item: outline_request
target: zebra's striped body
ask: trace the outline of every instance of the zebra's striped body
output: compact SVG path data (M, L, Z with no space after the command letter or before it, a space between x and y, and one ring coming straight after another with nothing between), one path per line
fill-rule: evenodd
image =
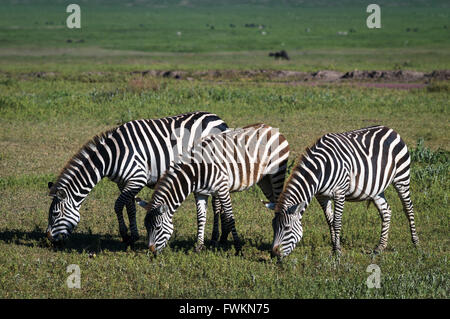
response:
M380 252L386 247L391 214L391 210L384 196L385 189L392 183L397 191L403 204L405 213L408 217L413 243L417 244L418 240L415 228L413 209L409 191L410 181L410 157L406 146L398 133L384 126L376 126L338 134L326 134L321 138L308 150L292 173L278 202L275 209L275 216L273 221L274 239L272 246L272 253L279 256L288 255L293 249L302 236L301 216L315 195L324 212L330 228L332 242L334 251L340 251L340 234L342 213L345 201L358 201L369 200L373 202L379 211L382 221L382 226L380 242L375 251ZM334 212L330 201L334 199Z
M145 186L153 187L169 166L171 162L178 158L192 146L196 140L209 134L225 131L229 128L217 115L205 112L193 112L176 116L157 119L131 121L95 137L89 142L70 160L61 173L55 184L49 183L50 193L53 199L49 212L49 223L46 235L53 241L57 241L68 236L76 226L80 220L79 209L81 204L94 186L103 178L107 177L118 184L121 193L115 203L115 210L119 223L119 230L124 242L133 243L138 237L134 196ZM128 233L122 212L124 206L126 206L131 230L131 239Z
M164 175L155 188L151 202L144 207L148 210L145 223L149 236L149 248L154 252L158 251L165 246L173 231L172 217L176 210L192 191L195 195L197 200L198 226L198 247L203 246L203 237L206 220L206 204L208 195L214 195L213 205L214 213L214 228L212 238L213 242L218 241L218 219L221 215L222 229L221 242L226 241L228 234L232 232L236 247L239 248L238 236L235 228L230 197L230 192L242 191L254 185L258 184L269 201L275 202L282 191L289 152L288 141L276 130L263 124L258 124L244 128L205 137L195 145L187 155Z

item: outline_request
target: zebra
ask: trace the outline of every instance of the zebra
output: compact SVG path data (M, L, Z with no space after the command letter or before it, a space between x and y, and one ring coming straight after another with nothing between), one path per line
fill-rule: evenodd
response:
M212 243L217 245L219 237L218 224L219 214L221 219L222 231L220 238L220 244L225 243L231 230L237 254L241 247L235 224L230 197L230 193L245 190L256 184L260 187L265 196L269 200L268 207L275 204L283 188L289 153L289 146L285 137L272 127L259 123L231 131L208 136L200 140L180 162L173 163L172 167L167 170L156 186L150 202L140 201L139 204L147 210L145 224L148 234L148 247L155 254L165 247L173 232L173 214L190 193L194 193L197 203L198 231L196 250L202 249L204 244L204 230L206 222L207 200L209 195L215 196L212 202L214 214L214 226L212 236Z
M216 115L206 112L198 111L159 119L144 119L131 121L96 136L84 145L68 162L61 172L55 183L49 182L49 194L53 199L49 209L47 236L54 243L66 239L77 225L80 219L79 208L92 189L102 178L107 177L118 185L120 192L114 207L119 224L119 233L126 244L133 244L139 237L136 221L136 209L134 197L144 186L153 187L164 173L171 163L193 145L196 140L209 134L222 132L229 129L226 123ZM131 234L130 236L122 214L123 206L126 206Z
M287 181L284 189L275 207L275 215L272 222L274 234L272 246L272 256L284 257L290 254L303 235L301 220L304 212L314 196L315 196L324 212L330 229L333 252L339 255L341 251L340 240L341 223L344 201L365 201L373 202L379 212L382 223L380 241L374 250L375 254L382 252L387 247L388 233L391 216L391 209L386 200L384 191L392 183L402 202L404 211L409 221L410 230L413 244L418 245L418 239L414 219L413 205L410 198L410 157L406 144L394 130L384 126L374 126L343 133L330 133L323 136L300 158L300 162L294 169ZM334 212L330 201L334 200Z

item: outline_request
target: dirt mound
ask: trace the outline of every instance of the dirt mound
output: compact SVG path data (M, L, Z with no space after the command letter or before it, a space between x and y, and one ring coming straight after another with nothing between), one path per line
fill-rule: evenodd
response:
M159 77L173 79L217 81L271 81L279 83L297 83L298 86L302 83L318 84L323 83L329 84L350 83L420 83L424 84L429 83L433 80L440 81L446 81L450 80L450 70L436 70L428 73L409 70L355 70L346 72L342 72L331 70L321 70L314 72L306 72L287 70L258 69L254 70L215 70L193 71L171 70L148 70L127 72L120 74L127 75L133 75L147 77ZM60 77L68 79L74 79L86 81L99 81L106 80L110 77L115 75L115 72L90 71L68 76L55 72L35 72L18 74L20 78L29 79L35 78L48 79L56 79ZM7 72L0 72L1 75L12 76Z
M322 70L324 71L318 71L310 74L314 80L335 81L340 79L343 77L344 73L336 71Z
M369 71L360 71L357 70L345 73L342 77L342 79L365 80L385 80L390 81L392 80L406 82L410 82L423 80L425 77L425 73L421 72L405 70L387 71L381 71L377 70Z
M205 80L234 80L245 79L264 80L306 81L334 82L339 81L365 81L388 82L399 82L403 83L414 82L420 82L432 79L441 80L450 80L450 70L438 70L428 73L409 70L358 70L343 72L328 70L321 70L314 72L305 72L286 70L275 70L260 69L256 70L218 70L196 71L192 72L171 70L166 71L162 70L157 70L135 71L130 73L135 74L140 74L143 76L151 76L190 80L194 79Z
M428 74L426 74L426 77L433 78L431 79L443 81L446 80L450 80L450 70L436 70Z

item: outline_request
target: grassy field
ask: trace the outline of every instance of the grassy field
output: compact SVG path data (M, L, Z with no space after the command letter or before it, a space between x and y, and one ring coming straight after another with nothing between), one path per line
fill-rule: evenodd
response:
M88 70L123 69L148 67L155 68L209 69L260 68L306 70L333 69L345 71L356 69L386 69L401 68L427 71L450 68L449 39L450 26L449 22L450 8L446 0L420 1L402 0L377 2L381 7L382 29L367 29L366 1L343 1L322 0L318 1L227 1L223 6L212 0L120 1L92 1L80 3L81 11L81 29L67 29L66 24L66 1L1 1L0 6L0 66L1 70L30 69L60 70L62 65L72 64L72 68ZM286 49L291 57L291 61L275 61L267 56L269 52Z
M219 9L206 1L129 2L132 6L117 1L107 7L104 0L81 4L87 24L77 31L61 28L66 17L64 1L4 2L0 3L0 298L443 298L448 298L450 292L449 241L449 185L450 115L448 82L434 83L423 89L401 90L325 84L317 86L293 85L263 81L187 81L129 74L134 70L157 69L182 70L253 69L257 68L316 71L323 68L345 71L356 69L406 69L427 71L450 68L447 24L449 8L446 2L398 1L380 2L386 15L382 30L365 30L365 7L359 1L343 1L341 5L329 6L330 1L318 1L314 6L287 1L283 7L269 1L266 5L233 2ZM375 207L359 203L346 203L343 217L342 254L339 263L332 257L328 225L315 199L303 217L304 238L292 254L281 262L270 258L269 250L273 235L271 225L273 214L261 206L262 192L256 188L232 195L237 229L244 243L242 256L236 256L232 245L218 250L209 249L195 254L196 220L194 199L191 195L174 215L175 230L167 248L156 259L149 256L145 245L144 210L138 208L137 219L141 237L133 251L122 244L113 207L119 191L114 183L104 180L96 186L81 207L81 222L63 249L51 249L44 239L50 202L47 186L76 151L94 135L132 119L161 117L196 110L215 112L232 128L262 121L281 130L290 143L292 162L322 134L381 124L394 128L408 144L412 155L412 191L420 248L413 247L401 203L392 187L385 193L393 211L388 248L383 254L373 257L370 253L378 241L382 224ZM366 284L368 265L375 263L381 268L381 289L369 289ZM81 272L81 289L68 289L66 282L70 263L79 265ZM290 61L268 60L267 51L284 48L292 52ZM266 24L268 33L263 37L260 29L243 27L245 23ZM209 207L206 237L211 237L212 211ZM346 37L337 37L336 31L356 29ZM32 72L55 72L51 77L38 77ZM144 189L139 197L149 198L152 190ZM67 38L86 40L82 43L66 43ZM419 28L408 33L405 28ZM252 41L256 33L261 39Z
M0 261L1 297L8 297L237 297L282 298L317 297L385 297L394 298L417 297L447 297L449 292L448 233L449 152L438 153L437 148L449 149L448 92L410 91L372 89L292 87L260 84L232 84L220 86L196 82L165 81L152 79L153 90L135 88L130 80L95 83L35 80L24 80L2 85L0 173ZM374 259L368 254L377 242L381 223L375 208L359 204L346 204L343 222L343 255L338 266L332 259L328 228L316 201L304 216L304 239L294 253L281 264L269 258L272 213L265 210L258 201L264 197L258 189L232 195L238 228L245 244L242 257L235 257L233 248L217 251L209 250L196 254L193 250L196 233L196 219L193 198L189 198L175 215L175 232L168 248L156 260L148 257L142 237L135 251L125 250L119 239L113 205L118 192L114 184L105 180L98 185L82 206L80 225L64 250L57 251L47 248L43 239L50 200L47 196L46 182L55 179L59 170L77 149L93 135L117 124L136 118L152 118L200 109L218 113L232 128L261 121L279 128L288 137L295 158L320 135L328 131L340 131L381 123L397 129L413 150L419 138L425 140L414 154L412 191L421 243L421 250L414 249L409 239L409 229L399 201L391 188L386 194L394 212L387 252ZM382 288L369 290L366 286L366 267L373 262L382 269ZM80 265L82 277L82 289L67 289L66 284L66 267L73 263ZM137 216L141 235L146 235L143 226L144 211L140 209ZM150 197L150 190L143 190L142 197ZM210 210L207 235L211 230L211 214ZM91 252L97 253L95 258L88 257Z

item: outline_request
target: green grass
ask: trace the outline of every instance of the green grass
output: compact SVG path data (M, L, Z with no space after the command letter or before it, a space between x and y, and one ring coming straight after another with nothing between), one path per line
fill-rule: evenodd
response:
M144 85L136 86L136 78L118 75L103 81L24 79L14 77L0 85L0 217L0 296L4 298L116 297L233 298L447 298L449 291L448 242L449 144L448 136L449 122L448 93L444 91L415 90L411 91L342 87L294 87L281 84L231 82L225 85L204 82L149 79L143 77ZM389 125L400 133L412 150L412 194L421 246L417 251L411 243L407 221L395 192L390 188L386 194L393 211L388 249L373 260L369 253L379 239L380 221L375 208L355 203L346 204L343 220L343 254L339 264L332 258L328 227L318 204L315 200L304 216L304 238L292 254L281 263L271 259L268 252L272 239L271 214L258 202L264 197L258 188L232 195L237 227L244 242L243 256L234 256L233 246L218 251L208 250L195 254L196 221L193 197L189 197L175 215L175 231L168 248L155 259L148 256L144 242L143 209L138 209L138 221L141 238L135 250L125 250L120 241L113 206L119 191L114 184L105 180L96 186L82 206L79 226L63 250L55 251L49 248L43 238L50 200L47 196L47 182L54 179L67 160L93 135L128 120L140 118L154 118L197 109L207 110L218 114L233 127L261 121L279 128L287 137L292 149L291 161L318 137L327 131L342 131L377 124ZM379 265L382 272L381 289L368 289L365 283L368 276L366 269L371 262ZM71 263L80 265L82 289L68 289L66 267ZM207 236L211 234L212 214L209 210ZM145 189L139 195L148 199L152 191ZM97 253L95 258L88 257L91 252Z
M66 1L3 1L0 6L0 70L31 69L61 70L61 64L71 65L71 71L82 69L87 70L144 68L220 69L241 68L258 68L303 70L332 69L347 71L354 69L411 69L427 71L450 68L449 55L450 9L446 1L380 1L382 29L368 29L366 25L366 2L357 0L338 2L329 0L317 1L228 1L225 6L216 1L91 1L81 3L81 29L67 29L66 22ZM291 61L276 61L268 57L268 51L286 49L291 56ZM337 32L348 32L344 37ZM252 23L256 27L244 27Z
M449 298L449 258L449 100L448 81L434 81L424 89L398 90L339 85L310 86L271 82L263 78L222 78L213 80L176 80L129 74L136 70L253 70L260 69L314 71L325 69L344 71L409 69L427 72L450 68L448 26L449 7L446 1L378 1L382 9L382 30L370 30L365 27L365 1L282 1L228 1L223 7L209 0L185 1L82 1L82 30L69 30L64 27L66 1L40 1L1 1L0 13L0 298L401 298ZM373 257L369 254L379 240L381 221L375 208L361 203L347 203L344 208L342 238L343 253L339 263L332 257L329 230L319 204L314 200L303 218L304 238L292 254L280 263L270 257L272 214L261 205L262 192L255 188L232 195L237 229L244 243L242 256L235 256L233 246L217 250L209 249L195 254L196 226L195 204L191 195L174 215L175 230L167 248L156 259L149 256L145 245L144 210L139 207L137 217L141 237L133 251L121 243L113 207L119 192L115 184L104 179L96 186L81 207L81 222L63 249L53 250L44 239L50 202L47 186L76 151L94 135L132 119L160 117L203 109L218 114L233 128L261 121L280 129L291 145L291 163L320 136L327 132L339 132L379 124L391 127L401 134L411 150L412 161L411 188L421 248L415 249L411 243L407 220L394 190L389 188L386 195L393 212L388 247L383 254ZM373 263L381 267L381 289L368 289L366 268ZM81 270L81 289L69 289L66 284L69 264L78 264ZM268 51L288 49L291 61L274 61L267 56ZM212 212L210 207L205 238L211 236ZM245 28L246 23L265 24L265 29ZM149 199L152 190L145 189L138 195ZM47 77L37 77L36 72L47 72ZM346 37L336 33L351 30Z
M382 11L382 29L367 29L366 20L369 15L366 11L367 3L363 1L348 1L342 5L328 0L323 2L307 1L303 3L271 1L262 2L246 1L235 1L222 5L209 1L183 1L167 1L163 4L159 1L100 1L81 3L82 22L81 29L66 29L66 1L6 1L1 5L0 26L2 33L0 47L22 46L45 47L69 47L75 43L67 43L66 39L83 40L80 47L100 46L105 48L163 52L189 52L230 51L271 49L283 46L287 49L342 47L390 48L401 47L448 47L448 27L449 8L445 1L379 1ZM348 32L347 36L338 35L339 30ZM253 23L256 27L244 27Z

